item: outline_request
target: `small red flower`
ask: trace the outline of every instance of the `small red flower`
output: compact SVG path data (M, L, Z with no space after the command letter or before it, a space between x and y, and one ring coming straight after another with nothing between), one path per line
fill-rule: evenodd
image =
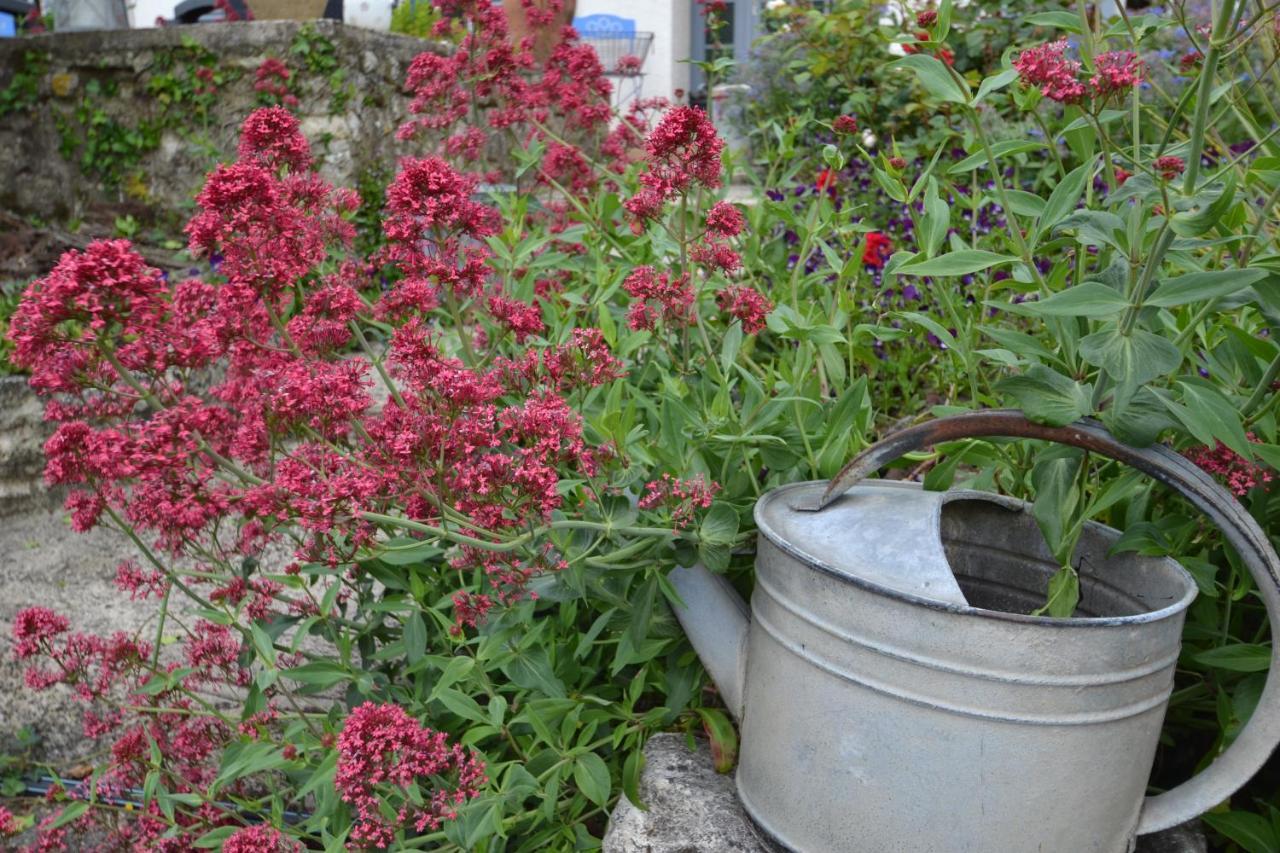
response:
M1166 181L1170 181L1175 179L1185 171L1185 162L1182 158L1172 155L1165 155L1156 159L1153 165L1158 175Z
M938 15L935 10L925 10L917 13L916 20L917 25L923 28L928 28L933 26L937 21Z
M892 242L889 237L880 232L868 232L862 259L864 265L877 269L882 269L886 261L892 253Z
M858 128L858 123L855 117L851 115L841 115L834 120L832 127L833 131L838 135L851 135L857 132Z
M1115 167L1115 174L1117 186L1123 186L1128 179L1132 177L1132 173L1120 167Z
M820 171L816 177L815 185L818 190L826 190L835 186L837 179L837 173L833 170L828 168Z
M888 161L888 165L893 169L897 171L901 171L905 169L907 165L907 163L905 159L899 156L893 156Z

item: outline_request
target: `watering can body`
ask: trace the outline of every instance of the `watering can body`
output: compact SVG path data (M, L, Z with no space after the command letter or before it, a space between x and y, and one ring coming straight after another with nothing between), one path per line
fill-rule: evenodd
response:
M1143 800L1179 653L1183 617L1196 592L1193 580L1172 560L1109 552L1119 533L1101 525L1087 524L1074 558L1082 589L1077 619L1032 616L1056 566L1025 503L978 492L928 493L913 484L867 481L829 496L830 509L811 513L828 483L806 483L776 489L758 501L756 581L749 613L726 582L696 566L671 575L685 606L676 612L742 730L737 786L743 805L760 827L787 849L799 851L1070 853L1131 851L1138 831L1153 831L1193 816L1226 782L1162 802ZM1280 731L1273 726L1261 734L1272 746Z

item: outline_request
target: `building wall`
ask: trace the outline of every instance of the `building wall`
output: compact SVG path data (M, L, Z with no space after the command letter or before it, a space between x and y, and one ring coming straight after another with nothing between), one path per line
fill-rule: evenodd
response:
M653 32L654 37L643 67L643 78L637 87L633 81L615 80L615 87L623 98L663 96L670 98L677 89L688 91L690 87L690 69L687 63L692 51L692 0L577 0L576 17L601 14L612 15L633 21L637 32ZM391 0L344 0L345 23L386 31L390 25ZM172 18L177 0L128 0L131 27L139 28L153 27L157 18Z

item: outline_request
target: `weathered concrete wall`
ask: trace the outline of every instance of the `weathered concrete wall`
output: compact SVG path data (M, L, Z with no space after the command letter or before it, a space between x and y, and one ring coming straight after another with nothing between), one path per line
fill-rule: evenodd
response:
M254 90L255 72L265 57L277 57L289 66L297 113L329 179L352 188L365 169L390 167L408 150L394 139L395 130L408 116L403 82L409 62L420 52L444 48L419 39L351 27L332 21L263 21L107 32L79 32L0 40L0 207L48 220L79 220L94 205L142 202L157 210L179 210L189 203L212 164L234 156L237 130L244 117L265 99ZM217 77L216 93L207 92L210 76Z

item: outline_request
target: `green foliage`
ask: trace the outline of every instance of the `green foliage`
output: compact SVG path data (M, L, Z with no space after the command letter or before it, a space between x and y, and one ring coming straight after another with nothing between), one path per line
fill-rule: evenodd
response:
M40 101L40 88L48 69L48 56L44 53L32 50L27 50L22 53L20 61L16 64L10 81L0 92L0 118L13 113L28 111L34 108Z
M440 18L439 12L429 0L399 0L393 8L390 27L391 32L425 38L433 38L433 29Z
M329 112L335 115L343 113L355 94L355 86L347 81L346 72L339 59L336 48L332 41L318 31L312 23L303 23L289 48L290 55L298 58L311 79L321 81L330 93Z

